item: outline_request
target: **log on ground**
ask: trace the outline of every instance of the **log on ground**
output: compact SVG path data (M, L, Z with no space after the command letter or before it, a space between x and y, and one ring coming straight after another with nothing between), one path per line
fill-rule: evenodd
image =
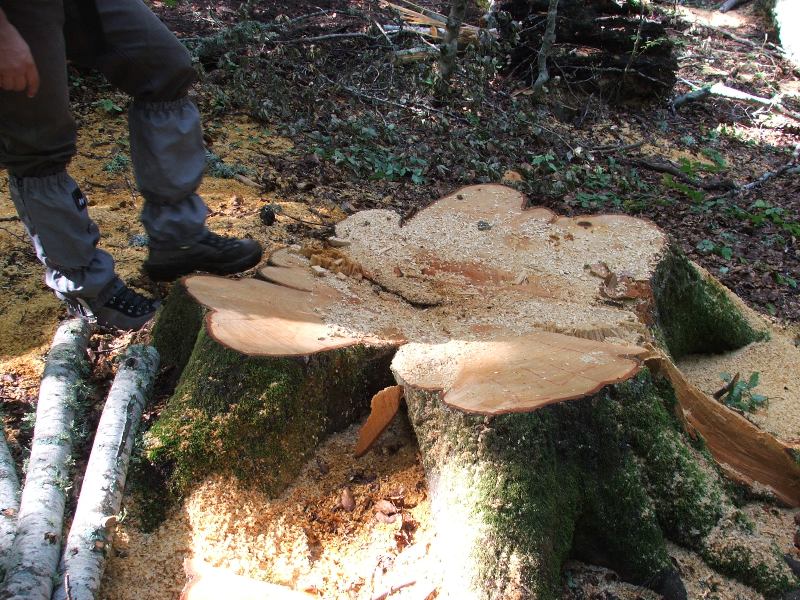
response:
M113 532L120 509L129 460L143 411L148 400L158 366L158 355L153 347L131 346L124 353L102 413L81 487L78 503L66 541L59 571L58 583L52 600L94 600L98 594L106 560L112 549Z
M14 461L9 451L4 432L0 432L0 577L5 577L5 566L17 529L17 515L19 508L19 482Z
M778 594L797 582L770 547L755 553L755 542L743 528L728 546L719 544L719 532L735 523L733 504L714 457L725 457L738 484L756 483L787 504L800 505L800 468L776 439L754 463L747 443L728 444L729 435L758 444L759 431L746 420L726 419L726 436L716 436L691 416L712 402L724 415L731 412L669 372L668 356L734 350L768 335L767 324L744 316L731 294L687 260L653 223L621 215L562 217L545 208L528 208L522 194L501 185L465 187L403 221L392 211L367 210L348 217L336 226L336 246L314 245L275 253L257 281L191 275L182 286L206 313L195 348L168 408L183 416L183 431L207 431L205 423L228 419L231 402L220 403L216 385L235 397L252 397L249 416L268 406L306 406L322 388L298 395L298 383L273 389L273 381L316 382L330 378L342 356L381 348L382 363L353 362L359 375L388 365L404 391L429 480L440 545L448 554L447 592L462 598L559 597L561 564L571 555L614 567L629 580L649 585L671 599L686 596L664 546L667 538L700 551L709 563L768 594ZM212 449L247 447L232 428L213 440ZM290 448L297 448L297 438L275 421L265 429ZM254 479L274 484L274 473L253 470ZM177 469L193 460L189 453L176 454ZM341 413L339 396L324 400ZM298 355L311 371L297 373ZM323 413L298 414L302 421ZM239 463L229 470L253 468Z
M80 397L80 384L87 371L86 353L91 327L86 320L72 319L59 325L47 358L41 382L31 452L19 509L18 531L9 555L7 576L0 590L0 597L5 599L50 600L61 548L66 492L69 482L73 435L73 421Z

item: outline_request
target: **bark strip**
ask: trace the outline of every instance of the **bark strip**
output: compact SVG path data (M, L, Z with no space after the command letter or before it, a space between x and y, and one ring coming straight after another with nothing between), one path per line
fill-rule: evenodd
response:
M80 379L86 369L85 355L92 326L85 320L73 319L63 322L56 332L41 381L32 446L28 470L20 503L18 522L18 532L10 553L8 575L0 595L4 599L33 600L50 600L53 587L53 577L59 560L66 491L72 447L72 426L79 394Z
M159 363L158 351L148 346L131 346L124 355L108 396L99 424L86 470L74 519L66 542L60 569L60 583L53 596L54 600L94 600L99 589L106 557L110 553L116 516L120 509L130 455L143 410L149 396Z

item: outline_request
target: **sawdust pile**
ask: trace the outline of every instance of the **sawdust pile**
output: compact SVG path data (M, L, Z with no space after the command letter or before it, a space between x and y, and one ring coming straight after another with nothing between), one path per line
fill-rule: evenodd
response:
M103 584L102 597L111 600L173 599L186 581L182 571L183 557L192 556L247 577L269 581L317 594L322 598L369 598L402 583L415 582L395 594L397 598L425 598L435 587L436 560L430 554L433 540L423 468L419 463L415 440L406 419L396 419L375 450L359 460L351 455L358 434L355 426L329 438L307 464L294 484L279 498L270 498L256 490L244 488L231 478L215 476L200 484L156 532L147 535L137 530L134 522L118 525L116 555L110 560ZM399 511L393 517L380 511L389 502ZM355 506L348 511L342 495L349 493ZM145 592L139 584L147 581Z

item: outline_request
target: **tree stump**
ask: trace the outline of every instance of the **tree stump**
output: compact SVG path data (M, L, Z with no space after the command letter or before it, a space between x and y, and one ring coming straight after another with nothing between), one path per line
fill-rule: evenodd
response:
M165 362L186 360L188 344L177 335L183 328L195 342L175 392L149 436L150 457L170 467L176 487L186 486L213 470L226 469L276 493L289 482L306 455L325 432L354 421L366 408L370 394L386 386L389 369L403 390L428 477L437 533L448 558L446 592L460 598L559 598L561 564L572 555L615 568L625 579L654 588L669 598L687 597L665 548L665 537L699 551L710 564L771 595L797 583L786 565L769 548L756 551L757 539L737 524L722 472L739 484L756 484L784 503L800 506L800 469L782 444L686 382L671 360L692 352L718 352L738 348L769 334L765 324L745 317L728 291L681 255L654 223L618 214L563 218L544 208L528 208L520 193L497 184L467 187L430 205L405 223L393 211L361 211L338 224L331 244L284 249L274 253L256 281L197 275L184 278L169 300L153 335ZM730 527L742 529L725 544L716 543ZM380 416L372 426L378 432L386 423ZM390 409L400 395L392 388Z

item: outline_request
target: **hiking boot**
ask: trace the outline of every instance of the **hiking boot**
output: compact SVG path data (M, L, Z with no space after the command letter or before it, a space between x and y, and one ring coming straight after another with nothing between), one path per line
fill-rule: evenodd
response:
M83 299L58 295L67 305L67 311L70 316L83 318L95 321L99 327L108 327L121 330L138 330L153 317L161 302L146 297L129 288L120 282L120 285L106 301L101 304Z
M219 275L238 273L254 266L261 260L263 249L256 240L226 237L208 231L196 242L168 249L151 248L148 257L143 266L144 270L152 281L170 281L197 270Z

